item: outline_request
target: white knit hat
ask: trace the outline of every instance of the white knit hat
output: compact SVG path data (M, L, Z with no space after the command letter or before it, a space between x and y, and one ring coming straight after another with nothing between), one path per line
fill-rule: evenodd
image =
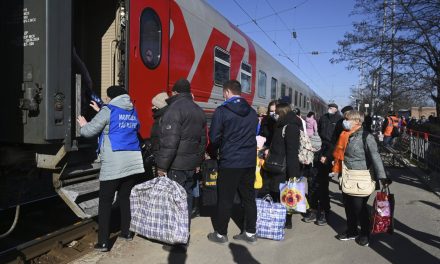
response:
M167 102L165 100L169 98L168 94L166 92L162 92L153 97L152 101L152 105L158 109L160 109L166 106L167 104Z

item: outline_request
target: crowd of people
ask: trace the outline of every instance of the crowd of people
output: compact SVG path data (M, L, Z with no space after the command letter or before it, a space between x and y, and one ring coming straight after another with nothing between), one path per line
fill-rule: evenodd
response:
M319 226L325 226L330 216L329 184L331 177L343 177L344 173L372 170L376 181L384 185L391 184L386 176L374 137L364 126L364 114L348 106L339 111L338 104L328 104L328 111L317 120L314 112L307 113L305 119L299 109L282 100L270 102L267 108L259 108L257 113L241 94L241 84L235 80L227 81L223 86L223 96L225 100L214 112L209 129L204 111L194 102L189 81L180 78L173 86L171 97L166 93L161 93L152 98L154 123L151 132L152 153L154 158L156 177L169 177L182 186L187 194L188 216L191 221L194 191L199 186L197 177L204 159L212 159L218 161L217 194L217 205L213 223L213 231L207 235L208 240L220 244L228 242L228 226L236 193L239 194L244 221L242 231L232 238L254 244L258 241L256 227L257 217L256 198L270 195L275 203L280 201L280 183L293 178L306 177L309 184L307 197L310 207L301 219L306 223L314 222ZM136 112L125 89L119 86L112 86L107 89L108 99L102 109L93 101L90 106L98 112L89 123L80 115L77 120L81 128L81 135L85 137L99 136L99 151L102 163L100 173L99 234L96 249L103 252L109 250L109 225L112 201L117 190L121 213L121 238L131 240L134 235L129 231L130 215L129 194L135 183L135 175L144 173L143 161L137 132L140 125ZM359 245L369 246L369 216L366 205L370 194L361 197L342 192L347 224L346 232L337 235L341 241L355 239ZM261 169L263 187L258 190L254 188L257 154L263 158L270 156L283 158L286 170L276 173ZM313 162L306 164L301 162L299 150L304 136L309 138L313 146ZM292 229L292 213L287 213L285 228ZM265 139L262 149L257 153L257 136ZM189 242L184 245L175 245L187 249ZM392 127L395 121L391 118Z

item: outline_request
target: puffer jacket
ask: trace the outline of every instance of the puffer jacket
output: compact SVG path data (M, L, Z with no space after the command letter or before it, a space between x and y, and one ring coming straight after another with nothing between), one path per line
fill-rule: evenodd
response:
M349 140L344 156L344 163L348 169L357 170L366 170L372 166L373 168L376 179L386 179L387 177L385 172L383 163L378 150L377 144L372 134L369 133L361 128L350 136Z
M337 113L333 114L327 113L320 118L318 122L318 133L322 141L322 145L323 155L326 156L329 161L332 159L332 154L336 143L334 140L334 136L338 122L342 123L341 119L343 118L338 111Z
M194 102L191 93L179 93L166 100L168 104L168 108L161 119L159 140L160 144L159 150L154 157L158 168L165 170L193 170L201 165L202 160L204 156L206 143L206 117L204 111Z
M113 151L110 140L108 135L109 131L110 118L111 110L106 106L104 106L91 121L81 128L81 135L85 137L90 137L99 136L103 132L102 144L100 149L101 159L101 168L99 178L100 181L113 180L140 173L144 173L144 168L141 151ZM121 95L111 100L108 104L127 110L132 110L133 108L129 95Z
M247 102L244 98L238 97L233 97L224 103L216 109L212 118L209 134L211 144L210 149L210 153L211 157L216 158L217 150L219 150L219 167L224 168L251 168L256 166L256 154L257 150L256 131L258 120L256 112Z

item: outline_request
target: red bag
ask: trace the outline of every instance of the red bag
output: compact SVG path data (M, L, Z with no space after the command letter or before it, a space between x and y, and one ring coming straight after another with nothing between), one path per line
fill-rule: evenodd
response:
M372 223L371 234L387 233L392 234L394 230L393 221L394 207L395 203L394 199L394 195L390 193L389 187L387 188L383 187L381 191L376 193L376 197L373 204L373 210L371 222Z

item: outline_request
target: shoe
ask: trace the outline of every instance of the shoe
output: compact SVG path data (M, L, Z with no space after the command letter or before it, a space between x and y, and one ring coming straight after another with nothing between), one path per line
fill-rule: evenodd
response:
M285 227L283 228L287 229L291 229L293 228L292 221L292 215L286 215L286 218Z
M256 244L257 240L256 234L254 234L250 236L247 235L246 232L241 232L243 233L233 236L233 239L238 240L242 240L250 244Z
M303 216L302 221L306 223L310 223L316 221L316 212L312 211L308 211L304 217Z
M316 224L319 226L323 226L327 224L326 215L326 213L325 212L321 212L319 215L319 216L316 221Z
M211 242L220 243L218 244L223 244L228 242L228 237L225 235L224 235L220 237L217 235L220 235L216 232L218 231L214 231L213 233L209 233L207 237L208 237L208 241L209 239Z
M95 243L94 249L100 252L108 252L109 250L108 243L97 243L96 245Z
M345 231L344 233L338 234L336 237L338 240L343 241L353 240L357 238L357 235L347 234Z
M128 241L132 241L134 236L134 233L130 232L126 235L121 233L118 237L124 240Z
M367 236L357 236L355 240L358 245L368 247L369 245L369 237Z

